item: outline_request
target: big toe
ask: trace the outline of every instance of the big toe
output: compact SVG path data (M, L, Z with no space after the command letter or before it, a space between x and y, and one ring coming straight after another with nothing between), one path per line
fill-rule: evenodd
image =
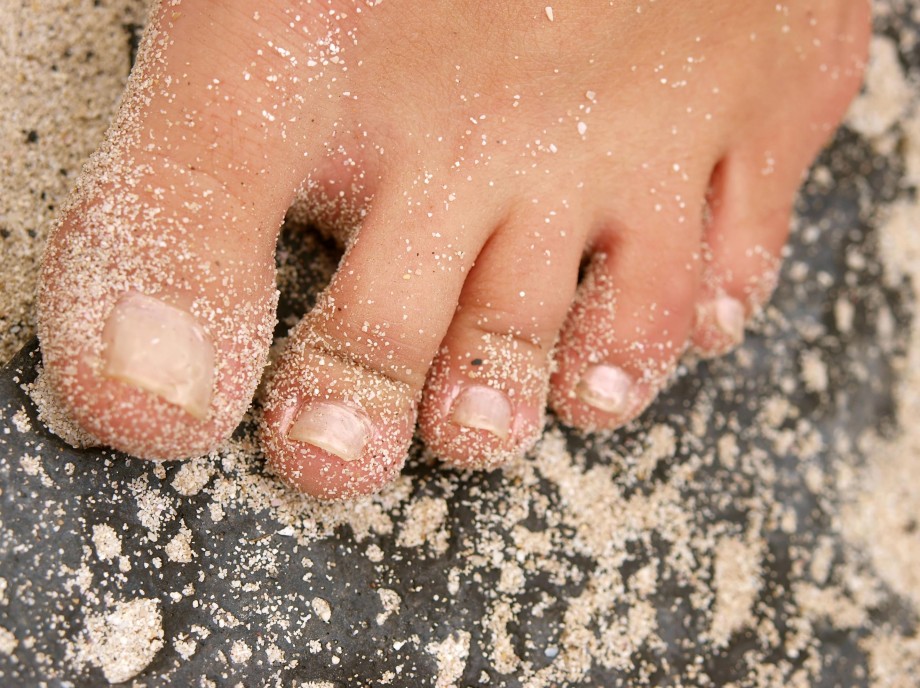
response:
M280 151L282 133L246 105L252 97L277 102L265 85L242 88L246 65L254 71L276 69L269 56L253 68L246 53L229 59L201 37L249 31L243 12L208 13L209 3L188 2L178 14L165 6L153 19L117 119L100 151L91 160L69 205L49 241L41 278L39 330L47 375L63 410L97 441L141 457L170 459L208 452L233 430L249 403L264 364L274 324L275 287L272 256L276 231L293 194L293 166ZM219 113L238 111L238 121L229 121Z

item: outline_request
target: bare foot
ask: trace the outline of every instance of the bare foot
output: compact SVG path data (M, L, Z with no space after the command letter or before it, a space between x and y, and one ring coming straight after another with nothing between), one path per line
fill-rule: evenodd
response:
M796 189L809 162L834 129L858 86L869 32L867 2L693 0L538 4L522 2L323 2L170 0L155 11L117 121L87 169L47 249L40 298L40 333L48 375L68 413L99 441L142 457L168 460L202 453L216 447L238 425L262 373L275 319L274 246L279 225L299 194L301 214L351 236L341 265L317 306L296 328L274 374L264 417L263 438L271 462L292 485L323 498L338 498L376 490L399 472L416 425L430 448L449 463L490 468L530 448L542 429L547 402L566 423L585 429L614 428L637 416L655 397L689 343L708 355L724 352L742 340L745 320L770 295Z

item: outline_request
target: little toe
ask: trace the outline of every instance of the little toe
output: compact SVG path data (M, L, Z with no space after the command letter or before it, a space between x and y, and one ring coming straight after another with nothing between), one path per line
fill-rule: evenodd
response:
M789 233L793 195L798 185L801 168L796 169L794 178L765 177L761 171L762 159L746 159L739 155L728 157L717 166L712 177L709 202L710 214L703 241L704 268L691 344L697 354L706 357L723 355L743 342L746 319L767 302L776 286L782 250Z
M393 179L383 182L366 220L349 247L335 276L311 313L293 330L290 341L278 362L267 395L261 435L268 459L282 478L300 490L322 499L343 499L376 491L400 473L414 431L421 391L432 360L448 328L467 272L487 235L476 228L491 225L455 202L450 211L430 212L414 209L396 189L411 188L411 180ZM413 169L394 161L393 169Z
M606 236L596 247L563 328L555 354L556 369L551 380L550 404L562 420L571 425L588 430L616 428L639 415L652 401L671 376L689 338L700 275L698 252L699 232L688 224L676 227L671 240L651 251L645 236L637 232L622 233L619 237Z
M799 78L789 85L790 91L780 104L755 98L756 117L748 117L749 125L737 127L728 155L715 167L710 184L708 221L704 237L705 265L692 341L695 352L705 357L722 355L742 342L745 322L768 301L776 285L782 252L789 233L794 197L812 160L838 125L860 83L869 31L868 6L864 3L850 3L838 18L840 23L817 22L809 28L816 33L807 50L796 57Z
M532 448L544 425L550 367L550 354L576 288L581 243L570 225L569 215L560 209L539 216L532 208L503 223L483 248L461 292L459 306L430 372L420 410L419 431L428 448L444 461L465 468L494 468Z

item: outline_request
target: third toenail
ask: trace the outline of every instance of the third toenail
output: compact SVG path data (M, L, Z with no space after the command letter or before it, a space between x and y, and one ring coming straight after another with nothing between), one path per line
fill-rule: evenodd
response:
M211 401L214 373L214 347L206 332L191 313L169 305L158 299L137 293L128 293L117 302L105 324L102 337L105 346L103 354L105 375L153 393L168 402L180 407L194 417L202 420L206 418Z
M348 462L360 459L370 433L370 422L362 413L337 402L313 402L304 407L288 431L288 437L293 440L308 443L320 448Z
M630 393L633 383L629 374L617 367L610 365L600 364L589 367L576 387L576 392L580 399L586 403L608 413L619 415L627 413L630 401Z
M468 428L485 430L502 439L506 438L510 432L512 417L512 407L505 394L492 388L480 385L473 385L465 388L458 396L452 405L451 420L456 424Z

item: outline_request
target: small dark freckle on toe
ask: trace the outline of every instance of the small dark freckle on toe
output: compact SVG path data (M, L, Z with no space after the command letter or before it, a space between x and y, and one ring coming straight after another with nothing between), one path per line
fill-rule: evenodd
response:
M483 363L483 359L479 358L476 358L471 360L471 365L476 366L481 366Z

